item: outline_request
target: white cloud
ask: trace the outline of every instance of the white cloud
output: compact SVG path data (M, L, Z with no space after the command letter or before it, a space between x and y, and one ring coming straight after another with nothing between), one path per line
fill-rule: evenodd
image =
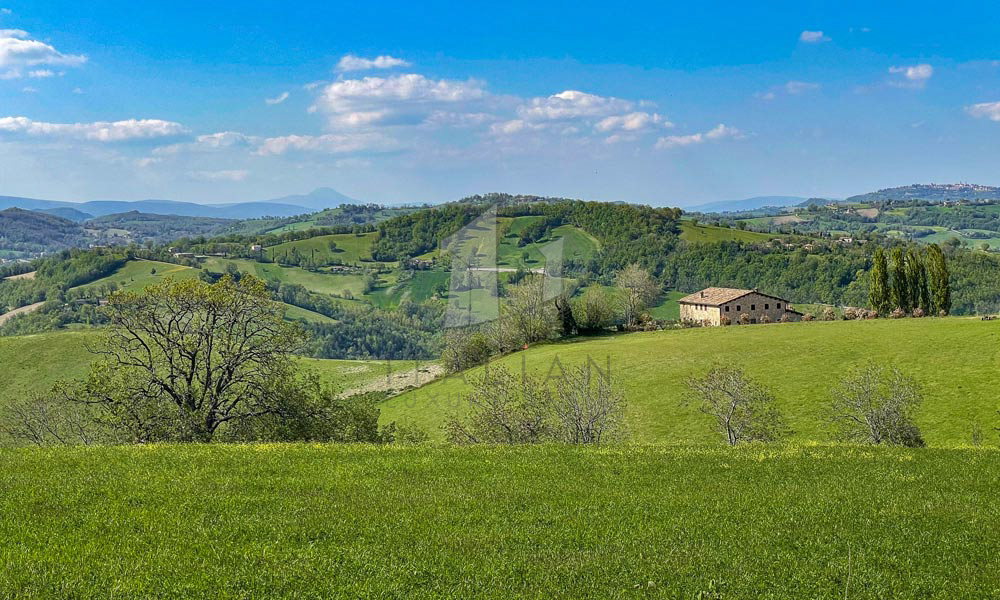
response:
M27 86L23 88L22 87L22 92L27 93L35 93L39 90L33 87Z
M253 136L248 136L242 133L230 131L208 134L199 135L192 141L168 145L154 149L153 153L159 156L180 154L186 152L212 152L231 148L248 147L258 144L260 140Z
M304 135L292 135L268 138L264 139L257 148L257 155L278 155L293 151L304 151L336 154L366 151L382 151L390 149L395 145L392 140L378 133L351 133L347 134L327 134L318 136Z
M922 88L933 75L934 71L933 67L928 64L918 64L911 66L894 66L889 68L889 73L902 76L906 81L897 80L889 83L898 87Z
M265 98L265 103L269 105L276 105L281 103L285 101L289 97L289 93L290 92L286 91L273 98Z
M511 135L525 131L536 130L543 127L537 124L528 122L523 119L514 119L494 124L490 128L490 132L496 135Z
M0 34L0 78L8 79L22 77L24 70L39 66L62 66L69 67L78 66L87 61L86 56L64 54L58 51L52 46L43 42L31 39L28 33L22 30L14 29L1 29Z
M178 136L187 131L180 123L154 119L134 119L112 122L76 123L51 123L35 121L25 117L2 117L0 121L0 133L9 133L33 136L60 137L102 142L112 142Z
M46 78L55 76L57 74L53 71L48 69L41 69L37 70L32 70L27 73L28 77L33 78Z
M568 90L543 98L534 98L526 105L518 109L519 116L525 119L536 121L577 119L583 117L602 117L629 111L634 108L634 103L612 97L604 97L575 90Z
M12 14L12 10L8 8L0 8L0 14L7 15L8 15Z
M642 112L632 112L624 115L605 117L596 123L595 129L600 132L608 132L617 130L622 131L633 132L645 130L654 127L661 126L667 128L673 127L673 123L666 120L660 115L656 113Z
M985 118L996 122L1000 122L1000 102L990 102L986 103L979 103L966 107L966 112L971 116L978 118Z
M825 35L823 31L819 30L817 31L805 30L799 35L799 40L804 43L818 43L831 41L831 38Z
M723 124L720 124L707 132L678 136L669 136L661 137L656 143L655 147L658 149L665 149L700 144L705 142L726 139L741 139L745 137L741 131L737 129Z
M465 81L433 80L418 74L404 74L387 77L369 77L336 81L326 86L313 108L327 114L330 125L335 128L350 129L384 125L418 124L447 106L476 101L487 96L482 84L474 80Z
M216 171L197 171L189 173L193 178L204 181L227 181L236 182L245 180L250 172L246 170L220 170Z
M335 70L342 72L363 70L382 69L386 69L398 67L407 67L412 65L407 61L387 55L382 55L372 59L363 58L352 54L347 54L340 59Z

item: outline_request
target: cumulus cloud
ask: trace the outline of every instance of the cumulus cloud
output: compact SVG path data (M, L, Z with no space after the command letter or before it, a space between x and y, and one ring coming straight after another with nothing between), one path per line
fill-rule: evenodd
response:
M411 63L402 59L386 55L382 55L378 56L373 59L362 58L352 54L347 54L340 59L335 70L342 72L379 69L386 69L411 66Z
M740 130L723 124L719 124L707 132L676 136L665 136L657 140L655 147L658 149L666 149L694 145L716 140L729 139L742 139L744 136Z
M50 45L40 41L32 39L26 31L15 29L0 29L0 78L10 79L22 77L25 71L40 66L55 66L72 67L81 65L87 60L85 56L66 54L60 52Z
M547 97L531 99L528 103L518 109L519 116L524 119L536 121L577 119L583 117L601 117L633 110L634 103L612 97L604 97L575 90L567 90Z
M669 128L674 124L666 120L660 114L639 111L621 115L605 117L596 123L595 129L600 132L620 131L631 132L636 132L646 130L657 126Z
M918 64L911 66L894 66L889 68L889 73L900 76L903 79L898 79L891 82L891 85L898 87L922 88L933 75L934 71L933 67L929 64Z
M286 91L273 98L265 98L265 103L269 105L276 105L281 103L288 99L289 95L289 91Z
M800 42L807 43L819 43L831 41L831 38L825 35L823 31L819 30L815 31L805 30L801 32L799 38Z
M996 122L1000 122L1000 102L988 102L975 104L966 107L966 112L971 116L978 118L985 118Z
M0 121L0 133L7 133L46 137L58 137L101 142L113 142L171 137L186 133L186 129L179 123L155 119L132 119L113 122L71 123L51 123L35 121L25 117L2 117Z
M292 135L267 138L261 141L257 149L257 154L265 156L270 155L280 155L292 151L303 151L336 154L342 154L365 151L384 151L392 148L394 144L391 139L378 133L367 133L327 134L318 136L304 135Z
M196 171L189 173L193 178L204 181L225 181L236 182L245 180L250 172L246 170L220 170L216 171Z
M452 105L480 100L487 96L482 83L474 80L462 81L436 80L417 74L403 74L389 77L369 77L336 81L326 86L313 108L326 114L330 125L339 129L353 129L384 125L420 124L430 116Z
M225 131L215 133L199 135L190 141L163 146L153 150L154 154L163 156L190 152L202 153L223 150L231 148L248 147L255 145L259 142L259 138L232 131Z
M822 84L793 80L779 86L775 86L764 92L755 94L755 97L765 100L775 100L780 94L795 95L799 95L807 92L819 90Z

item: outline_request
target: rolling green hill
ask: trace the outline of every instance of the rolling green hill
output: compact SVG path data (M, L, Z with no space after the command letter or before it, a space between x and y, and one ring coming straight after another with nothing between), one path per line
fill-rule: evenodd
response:
M680 224L681 230L681 239L690 242L710 243L724 241L735 241L764 243L769 241L775 237L769 234L730 228L699 224L695 224L688 220L682 220Z
M346 264L352 264L366 262L372 262L371 247L376 233L352 234L348 233L320 236L289 242L266 248L267 257L273 256L276 261L291 253L293 249L297 249L303 256L326 260L333 260ZM336 249L331 251L330 242L336 243Z
M100 342L100 331L91 329L24 336L0 337L0 364L4 365L4 373L0 380L0 404L9 399L47 390L58 381L78 378L85 375L94 357L87 349L88 345L92 347ZM323 382L346 389L350 389L385 377L387 372L396 373L412 370L414 364L409 361L369 361L298 358L299 364L317 373Z
M832 388L848 369L873 359L897 366L925 386L926 401L916 417L929 446L955 446L970 443L974 424L988 432L999 423L996 411L1000 406L992 375L1000 364L1000 321L983 322L977 319L947 318L797 323L741 327L685 329L594 338L538 346L496 361L519 373L523 363L527 371L542 376L559 377L560 368L583 364L589 359L604 370L610 361L612 377L623 385L628 403L627 420L633 441L646 443L685 443L718 441L707 418L692 407L679 406L686 392L685 378L702 375L715 365L738 365L773 391L798 440L828 440L825 411ZM439 427L450 414L458 414L467 407L462 398L470 390L460 376L453 376L384 402L383 420L410 421L440 437ZM996 436L988 436L988 443L996 444Z

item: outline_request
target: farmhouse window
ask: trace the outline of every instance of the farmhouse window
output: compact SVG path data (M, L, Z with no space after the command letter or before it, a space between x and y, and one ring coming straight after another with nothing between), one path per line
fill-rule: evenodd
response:
M777 303L776 306L776 307L779 311L781 308L781 303Z
M741 310L741 306L740 305L736 305L736 311L740 311Z
M756 310L756 308L755 304L752 304L751 306L751 310Z
M730 311L730 308L727 304L725 307L725 311L728 312Z
M770 309L769 308L769 304L767 303L765 303L764 308L766 310Z

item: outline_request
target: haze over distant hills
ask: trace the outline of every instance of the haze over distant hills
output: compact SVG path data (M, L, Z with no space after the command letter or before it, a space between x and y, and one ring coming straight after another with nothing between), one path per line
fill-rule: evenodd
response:
M730 212L754 210L765 207L782 207L799 205L809 199L805 197L789 196L759 196L738 200L712 202L684 208L686 211L707 213L718 212Z
M345 204L356 204L360 202L329 188L319 188L307 194L288 196L271 200L226 204L203 204L157 199L133 201L116 201L102 200L83 202L70 202L10 196L0 196L0 210L15 207L27 210L44 211L77 221L89 218L134 211L165 215L238 219L265 217L285 217L308 213Z

